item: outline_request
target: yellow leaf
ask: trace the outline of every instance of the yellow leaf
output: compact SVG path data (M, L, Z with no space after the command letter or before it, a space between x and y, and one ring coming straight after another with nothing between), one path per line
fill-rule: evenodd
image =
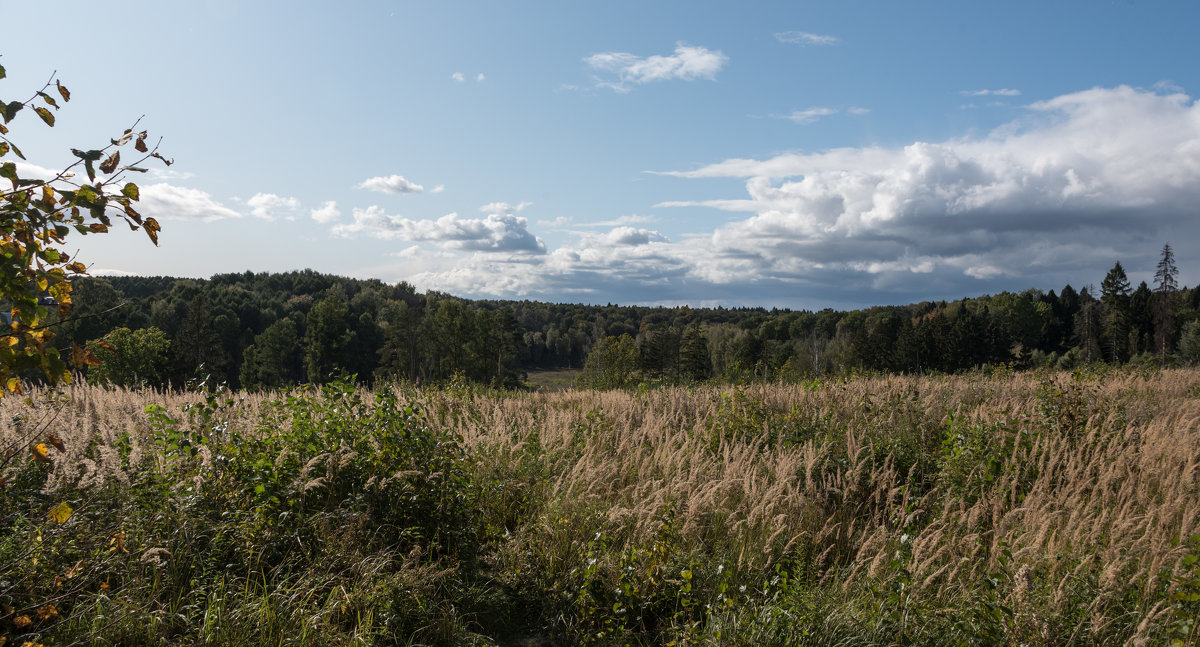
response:
M37 443L31 447L31 453L33 460L37 462L50 463L52 462L48 455L48 448L46 444L42 443Z
M6 385L7 389L11 392L15 394L21 394L21 387L20 380L15 377L8 379Z
M73 508L65 502L61 502L47 513L50 519L59 524L65 523L69 519L73 512Z
M37 612L39 619L45 621L53 618L57 616L58 612L56 608L53 604L47 604L37 609Z

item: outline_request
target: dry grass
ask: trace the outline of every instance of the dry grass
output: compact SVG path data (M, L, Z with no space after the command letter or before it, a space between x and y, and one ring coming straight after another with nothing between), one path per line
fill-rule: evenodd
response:
M600 534L607 538L602 575L617 579L621 552L653 544L670 518L676 562L697 564L713 583L718 563L750 586L739 605L769 587L754 585L782 566L825 602L811 624L830 630L922 631L985 602L1005 606L1003 643L1052 644L1161 640L1182 612L1169 595L1189 574L1182 562L1191 536L1200 533L1200 372L1174 369L1155 374L1115 373L1092 379L1068 374L871 378L807 385L677 388L638 393L574 391L520 395L451 390L406 392L406 397L422 403L431 424L460 435L475 468L484 517L495 531L494 566L504 580L559 596L578 574ZM145 405L157 402L175 415L197 395L80 388L71 389L62 403L28 410L11 397L0 401L0 420L18 420L0 428L0 446L20 448L46 429L63 436L68 448L45 489L69 483L94 487L110 479L128 483L117 447L125 442L135 458L150 452ZM268 396L243 396L223 415L227 424L261 429L254 422L273 415ZM707 617L707 642L729 641L712 633L722 617L714 610Z

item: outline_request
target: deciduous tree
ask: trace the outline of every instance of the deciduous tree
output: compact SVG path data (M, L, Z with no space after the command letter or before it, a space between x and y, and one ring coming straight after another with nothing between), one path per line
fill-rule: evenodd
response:
M50 308L56 309L60 318L69 316L72 309L72 287L68 276L86 274L87 266L64 251L70 237L107 232L115 220L124 220L132 230L143 230L156 245L160 226L154 218L142 216L134 206L141 196L138 185L125 181L126 174L146 171L140 165L155 157L170 165L148 142L148 133L134 125L103 147L85 150L70 149L75 161L51 177L30 177L31 169L9 128L19 116L34 114L48 127L54 127L60 107L68 102L72 95L54 74L42 87L23 99L0 101L0 260L0 312L9 328L0 341L0 392L20 390L19 374L39 374L52 384L69 380L68 359L78 367L96 360L76 345L66 357L54 346ZM122 163L121 150L132 143L136 160L129 164ZM7 75L0 64L0 81Z

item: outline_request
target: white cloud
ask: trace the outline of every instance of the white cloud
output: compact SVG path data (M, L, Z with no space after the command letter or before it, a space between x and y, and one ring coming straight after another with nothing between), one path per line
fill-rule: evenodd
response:
M327 201L321 207L310 211L311 216L316 222L324 224L335 222L341 219L342 213L338 208L336 201Z
M594 70L609 75L608 79L600 79L597 84L621 92L629 91L630 85L669 80L682 80L689 81L701 78L715 80L717 74L730 59L720 51L678 43L673 55L641 57L630 53L614 52L593 54L583 60Z
M1069 262L1045 249L1089 239L1099 251L1151 237L1185 220L1194 228L1191 206L1200 200L1200 108L1185 95L1163 95L1121 87L1083 91L1031 105L1031 119L1005 127L982 139L960 139L937 143L917 142L900 149L841 149L809 155L788 154L765 160L731 160L677 175L684 177L746 177L747 199L665 203L661 206L704 206L755 214L717 229L711 237L714 265L720 266L723 258L756 258L752 275L785 276L796 260L820 269L843 268L875 274L912 270L911 258L922 271L987 279L999 276L1029 276Z
M1014 96L1018 96L1022 93L1018 90L1014 89L1002 88L1004 89L991 89L969 90L960 91L959 94L967 96L1006 96L1010 97Z
M644 245L654 242L669 242L667 238L658 231L622 226L613 229L603 236L603 241L609 245L616 246L631 246Z
M798 124L810 124L825 116L833 115L837 113L836 109L825 107L814 107L800 111L795 111L786 115L771 115L776 118L788 119Z
M465 78L462 72L454 72L450 78L457 82L464 82Z
M556 229L560 229L572 223L572 219L564 216L558 216L551 220L540 220L536 222L539 227L544 227Z
M847 110L850 114L857 115L864 115L870 113L870 109L856 106L850 106Z
M334 226L333 231L336 235L347 236L363 233L377 238L421 242L433 242L447 249L487 252L545 253L544 243L527 231L527 221L510 213L492 213L481 219L460 218L457 213L448 214L435 220L414 220L388 214L379 206L372 206L365 209L353 209L353 223Z
M523 201L515 205L500 201L489 203L480 207L479 211L486 213L507 214L519 212L532 205L532 203L527 201Z
M292 197L282 197L274 194L258 193L245 202L251 209L251 215L267 220L274 220L282 211L289 214L300 207L299 201Z
M617 227L636 224L645 224L655 221L654 217L643 215L631 214L609 220L586 223L580 223L580 227Z
M18 176L24 179L35 179L45 181L53 180L62 169L56 170L51 169L27 162L26 161L15 161ZM11 189L11 185L5 179L5 185Z
M430 190L430 193L435 193L433 194L442 193L445 189L444 185L437 185Z
M476 77L476 82L483 82L486 78L484 74L482 73L478 73Z
M840 39L836 37L827 35L820 35L806 32L796 31L789 31L785 32L775 33L775 38L781 42L786 43L805 45L833 45L838 43Z
M191 220L207 222L228 218L242 217L240 213L221 204L204 191L162 183L140 186L140 201L134 207L145 216L151 216L161 220Z
M604 233L589 233L542 256L524 255L518 263L494 254L474 254L420 274L420 285L475 296L515 296L622 303L712 302L813 307L844 307L948 298L1034 286L1047 289L1099 280L1117 259L1149 276L1164 241L1200 240L1200 105L1182 93L1163 94L1121 86L1076 92L1030 105L1024 117L989 134L895 147L843 148L808 154L791 153L762 159L731 159L694 170L668 173L681 178L742 178L746 194L719 200L667 202L657 206L708 207L731 213L731 219L713 230L668 240L658 232L621 224ZM445 232L460 226L452 220L449 227L434 223L393 225L390 229ZM405 239L439 241L448 250L445 235L406 233ZM1200 253L1179 263L1200 265Z
M359 184L356 188L365 189L380 192L398 194L420 193L424 190L421 185L414 183L399 175L392 175L385 177L376 177L370 178Z

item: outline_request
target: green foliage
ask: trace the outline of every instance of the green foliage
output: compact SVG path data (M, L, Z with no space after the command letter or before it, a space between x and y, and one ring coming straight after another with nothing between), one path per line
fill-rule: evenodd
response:
M153 327L132 331L124 327L118 327L111 332L102 340L96 340L88 343L87 350L97 358L100 364L89 368L87 374L88 383L106 383L118 386L131 387L160 384L165 379L168 369L170 342L163 331Z
M619 337L607 337L598 341L589 354L583 370L576 380L577 387L602 390L622 388L632 383L637 373L639 353L632 337L626 334Z
M72 286L67 274L82 275L88 271L85 265L62 251L70 236L107 232L114 218L124 220L133 230L143 229L156 245L159 225L153 218L143 218L133 206L140 196L137 186L124 180L126 173L146 171L138 166L152 157L168 162L146 144L147 131L135 132L137 123L102 148L83 151L71 149L76 161L49 179L22 177L17 163L6 158L27 159L13 139L9 126L23 109L30 106L47 127L55 126L58 101L46 91L53 88L64 103L70 100L70 92L54 76L27 100L0 101L0 176L10 185L0 189L0 258L0 301L10 330L0 341L0 393L20 390L19 375L32 375L56 383L70 380L68 360L79 368L88 360L84 351L77 346L68 358L52 345L54 334L48 327L53 321L45 297L49 297L58 317L67 317L72 311ZM120 165L120 149L131 143L140 158L131 165ZM87 180L76 179L74 170L83 164ZM6 75L0 66L0 80Z
M417 406L400 403L394 392L365 393L343 383L334 383L319 391L301 391L275 401L254 426L241 419L240 400L219 387L178 411L152 404L145 408L147 435L138 462L122 449L127 484L115 480L99 488L66 483L51 495L41 493L54 465L30 460L0 491L0 635L12 640L81 641L96 644L173 643L179 631L242 644L348 644L352 637L377 645L416 636L437 644L455 644L469 632L441 596L454 596L459 606L473 593L463 580L447 580L450 589L429 588L450 573L471 571L479 540L479 517L460 439L431 427ZM36 619L26 631L11 632L13 613ZM260 622L241 616L254 608L274 616ZM93 448L87 450L88 461L102 460Z

